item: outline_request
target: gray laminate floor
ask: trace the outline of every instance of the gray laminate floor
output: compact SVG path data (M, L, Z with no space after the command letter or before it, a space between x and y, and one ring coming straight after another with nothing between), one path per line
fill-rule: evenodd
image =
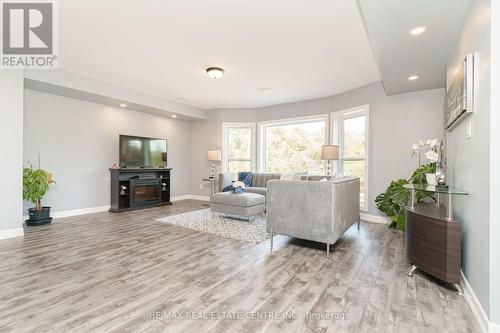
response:
M26 237L0 241L0 332L318 332L477 332L471 312L463 299L452 289L419 272L414 278L407 278L403 233L379 224L362 223L360 232L353 226L334 247L327 261L323 245L276 236L274 253L269 253L269 241L256 245L219 237L154 221L158 217L205 208L203 201L185 200L171 206L120 214L102 213L56 220L52 225L29 228Z

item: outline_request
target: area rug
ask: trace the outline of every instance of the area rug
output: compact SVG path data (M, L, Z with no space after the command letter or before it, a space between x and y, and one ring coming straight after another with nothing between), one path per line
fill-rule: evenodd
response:
M213 234L219 236L236 239L257 244L266 240L271 236L266 231L266 219L264 215L259 215L255 217L250 221L241 220L227 217L218 213L212 213L210 209L204 209L191 212L164 217L156 220L162 222L207 233Z

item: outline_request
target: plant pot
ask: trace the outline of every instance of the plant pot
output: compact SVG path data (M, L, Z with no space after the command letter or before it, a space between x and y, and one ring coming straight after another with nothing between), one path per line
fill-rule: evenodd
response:
M51 207L42 207L42 209L38 210L36 208L32 208L28 209L29 217L28 221L26 219L26 224L30 226L41 225L51 223L52 219L50 216L50 211Z
M428 185L436 185L436 174L434 173L426 173L425 176L426 176L426 180Z

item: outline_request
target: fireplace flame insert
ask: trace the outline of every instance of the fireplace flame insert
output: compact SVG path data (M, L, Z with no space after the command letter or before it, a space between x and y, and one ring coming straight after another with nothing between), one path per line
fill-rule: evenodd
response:
M131 180L131 207L138 207L149 206L153 204L160 203L161 199L161 181L158 179L151 179L147 180L143 179L137 180Z

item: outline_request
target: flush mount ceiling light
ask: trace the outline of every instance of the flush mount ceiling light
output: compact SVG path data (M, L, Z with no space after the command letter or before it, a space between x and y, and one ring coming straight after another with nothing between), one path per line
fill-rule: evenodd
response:
M127 107L127 104L123 103L119 104L119 106L123 108Z
M413 36L419 35L425 32L428 29L424 26L419 26L410 30L409 34Z
M413 76L409 76L408 79L408 80L413 81L417 80L419 78L418 75L411 75Z
M224 74L225 70L219 67L210 67L206 69L206 71L209 77L213 79L217 79L221 78Z
M174 114L173 113L172 118L177 118L177 116L178 115Z

